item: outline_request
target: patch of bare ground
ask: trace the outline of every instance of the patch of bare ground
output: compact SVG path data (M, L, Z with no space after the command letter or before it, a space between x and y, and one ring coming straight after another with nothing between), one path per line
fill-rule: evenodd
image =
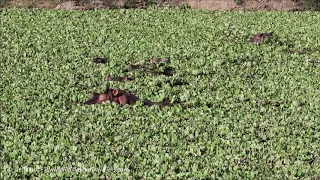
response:
M230 10L282 10L286 11L303 10L303 0L155 0L155 2L161 5L170 6L180 6L185 3L191 6L191 8L197 9L216 10L223 10L221 11ZM99 8L124 8L128 7L137 8L145 8L149 5L146 3L151 1L144 0L74 0L70 1L66 0L7 0L4 5L4 7L10 7L14 6L32 8L41 8L67 10L83 10Z
M294 1L290 0L251 0L239 1L239 3L235 3L238 1L232 0L186 0L186 1L191 7L199 9L218 10L271 10L284 10L286 11L299 10L303 7L302 6L301 2Z
M55 5L55 9L64 10L83 10L87 9L87 6L81 5L75 1L65 1L67 2L63 2L59 4L56 7Z
M53 2L49 0L42 0L38 1L32 0L29 1L25 0L8 0L4 2L4 7L17 7L34 8L40 8L49 9L54 7L54 2Z
M262 9L269 10L282 10L286 11L301 10L303 9L303 5L302 2L298 1L294 1L290 0L291 1L285 0L247 0L249 1L244 1L242 5L246 10L258 10Z

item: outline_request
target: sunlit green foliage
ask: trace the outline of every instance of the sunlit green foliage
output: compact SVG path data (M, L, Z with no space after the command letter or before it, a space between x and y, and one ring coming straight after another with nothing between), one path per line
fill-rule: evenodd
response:
M1 112L1 145L0 150L1 178L8 179L41 177L41 179L53 177L89 177L93 178L118 177L179 178L197 178L201 177L226 179L307 178L320 177L320 149L319 145L320 131L320 51L320 14L307 12L216 12L189 10L174 10L162 9L140 10L87 11L83 12L6 9L0 14ZM174 69L174 76L144 76L139 72L128 73L137 79L133 82L112 82L111 87L130 90L141 98L156 101L169 100L174 103L185 102L173 107L144 107L141 102L133 106L122 106L108 102L99 105L87 106L83 104L93 91L101 92L106 84L106 75L124 76L123 70L128 64L146 60L151 57L169 57ZM266 41L260 44L251 44L246 41L255 33L271 31L277 36L278 41ZM59 173L47 171L59 167L63 168L76 167L104 169L104 172L68 171ZM92 63L92 57L110 57L110 63L99 65ZM184 79L190 85L170 87L169 82ZM288 53L287 49L294 52L303 51L307 54Z

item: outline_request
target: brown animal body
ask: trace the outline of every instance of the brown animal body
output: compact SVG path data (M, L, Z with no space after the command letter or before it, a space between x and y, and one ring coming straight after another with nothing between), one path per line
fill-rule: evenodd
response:
M139 97L133 94L132 94L120 89L109 89L108 92L100 94L98 93L93 93L90 98L90 99L85 102L85 104L90 105L94 104L98 104L104 102L108 100L122 105L129 104L127 105L132 105L136 103L139 99ZM165 106L169 106L171 105L167 103L157 102L153 102L149 100L145 100L144 103L144 105L150 106L154 105Z
M118 89L110 89L107 93L103 93L101 94L97 93L93 93L90 98L90 99L85 102L85 104L89 105L101 103L108 100L115 102L122 105L127 104L131 105L136 103L137 99L138 100L140 99L136 96L125 91Z
M272 32L270 33L260 33L251 38L252 39L248 42L254 43L258 43L262 42L263 39L267 38L272 37Z

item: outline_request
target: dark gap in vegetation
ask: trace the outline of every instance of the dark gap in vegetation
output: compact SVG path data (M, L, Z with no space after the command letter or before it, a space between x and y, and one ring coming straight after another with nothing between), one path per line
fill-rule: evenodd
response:
M108 62L110 60L107 58L95 57L97 58L93 58L93 62L96 63L102 63L103 64Z
M175 81L172 83L170 83L171 88L172 87L176 86L189 85L189 83L184 81Z
M116 76L112 77L111 75L108 75L107 80L110 81L117 81L122 82L129 81L133 81L134 79L135 78L127 76L123 77L114 77Z

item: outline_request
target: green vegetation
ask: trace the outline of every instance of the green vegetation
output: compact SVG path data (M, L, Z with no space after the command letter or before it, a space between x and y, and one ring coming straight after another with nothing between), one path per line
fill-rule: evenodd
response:
M316 178L320 176L320 120L320 58L319 13L303 12L216 12L189 10L152 9L148 10L76 11L55 11L12 9L4 9L0 15L1 117L0 175L2 179L66 177L90 177L94 179L107 177L134 178L145 177L149 179L198 177L229 179ZM101 92L106 84L106 75L124 76L123 70L128 64L146 60L152 57L169 57L174 71L172 77L152 75L146 76L136 70L127 74L136 78L133 82L112 82L111 87L130 90L141 98L156 101L168 100L178 104L172 107L142 106L141 101L133 106L122 106L110 102L89 106L83 104L93 91ZM254 34L271 31L277 37L256 45L247 42ZM111 62L105 64L92 64L92 57L109 57ZM188 81L189 85L171 87L168 83L177 80ZM78 168L92 168L88 170Z
M0 8L4 5L5 1L6 0L0 0Z
M242 0L234 0L234 1L237 5L241 5L243 3Z
M320 0L304 0L304 2L306 9L318 11L320 10Z

